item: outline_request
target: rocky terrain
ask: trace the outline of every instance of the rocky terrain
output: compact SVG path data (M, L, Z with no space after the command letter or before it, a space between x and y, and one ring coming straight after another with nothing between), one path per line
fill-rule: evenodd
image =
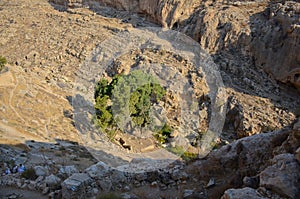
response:
M243 0L211 1L177 0L172 1L160 0L117 0L113 1L101 0L1 0L0 5L0 56L4 56L8 61L5 70L0 72L0 130L1 170L3 174L6 168L23 163L28 170L34 171L28 177L18 173L0 176L0 198L93 198L97 197L146 198L221 198L225 199L244 198L298 198L300 193L300 120L299 94L300 82L300 1ZM139 28L148 26L169 28L186 34L199 43L211 56L219 68L228 97L226 119L222 133L214 150L204 158L189 161L178 159L162 169L150 169L156 164L163 164L164 160L154 160L132 157L129 151L119 146L111 146L99 138L87 135L75 124L74 115L75 83L82 75L80 70L94 48L113 36L123 32L132 32ZM142 62L149 62L149 54L137 52L116 61L118 69ZM161 56L156 55L158 62L162 62L165 54L158 51ZM147 172L129 172L138 168L146 168ZM204 101L209 109L208 99L203 97ZM109 153L101 148L111 148ZM140 149L144 146L133 142ZM127 168L126 172L120 172L123 168ZM205 130L206 121L202 121ZM182 64L183 69L190 69ZM209 111L204 113L208 118ZM131 59L140 56L137 60ZM176 59L170 61L176 63Z

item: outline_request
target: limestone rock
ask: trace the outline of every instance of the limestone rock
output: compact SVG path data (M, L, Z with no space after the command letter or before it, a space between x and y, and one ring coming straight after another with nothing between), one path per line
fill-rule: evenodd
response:
M119 10L123 10L128 11L132 13L138 13L143 14L148 17L149 20L161 24L165 27L173 27L178 21L182 21L188 18L193 12L196 6L199 5L199 2L195 0L175 0L171 2L164 0L155 0L151 1L145 0L119 0L113 1L107 0L85 1L83 5L81 0L75 0L77 1L69 0L51 0L51 2L65 6L70 7L77 6L81 4L81 6L87 5L91 8L95 10L101 6L107 6L115 8Z
M101 179L103 177L105 177L111 170L111 168L109 166L102 162L98 162L97 164L91 166L84 171L92 178L99 179Z
M300 12L300 3L295 1L285 1L282 3L275 3L270 5L270 10L267 10L263 13L265 17L264 20L258 21L261 23L256 23L257 27L254 33L254 41L252 42L256 65L261 66L266 71L272 74L277 79L286 83L292 83L300 90L300 66L299 62L300 58L300 45L298 41L300 37L300 28L299 24Z
M48 169L46 167L42 166L35 166L34 169L37 176L47 176L49 173Z
M62 184L62 194L63 198L74 198L72 197L80 198L84 198L86 197L85 194L86 193L85 188L87 186L91 183L91 178L85 173L74 173L74 174L65 180Z
M71 166L64 166L59 169L59 174L61 175L65 175L69 177L70 176L74 173L78 173L78 169L73 165L69 165Z
M296 199L299 195L300 179L300 165L296 160L293 154L281 154L274 157L272 161L273 165L268 167L262 172L260 174L260 186L265 187L284 197L292 198Z
M242 199L240 198L247 199L265 199L265 197L259 195L256 190L248 187L244 187L246 188L238 189L230 189L226 190L224 194L221 198L222 199Z
M46 182L44 183L47 183L49 187L55 188L55 187L59 186L60 182L61 184L61 179L58 177L52 174L48 176L47 176L44 181Z

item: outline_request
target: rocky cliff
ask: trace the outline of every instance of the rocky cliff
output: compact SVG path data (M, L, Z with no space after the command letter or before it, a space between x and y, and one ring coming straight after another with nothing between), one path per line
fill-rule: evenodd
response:
M300 89L299 76L300 65L299 60L299 31L299 2L295 1L270 1L266 0L258 1L253 0L237 1L232 0L224 1L206 1L184 0L175 0L171 1L161 0L150 1L144 0L117 0L113 1L105 0L98 0L94 1L86 0L69 1L65 0L51 0L51 2L56 3L70 7L81 6L88 6L92 9L97 10L101 6L109 6L117 9L139 14L144 16L148 19L165 27L179 30L189 35L200 42L201 46L213 53L227 50L230 54L233 49L241 51L245 55L252 57L255 65L262 68L276 79L285 83L290 83Z
M297 198L299 194L299 127L299 94L292 86L299 86L299 1L271 1L267 0L221 1L156 0L152 1L140 0L50 0L51 4L46 0L2 0L0 4L0 55L6 57L9 63L0 74L0 143L1 157L1 172L15 164L24 163L27 168L32 168L36 174L33 179L22 179L19 174L5 175L1 176L0 196L8 197L7 186L22 190L42 192L52 198L67 197L83 197L101 195L108 191L125 193L124 198L136 197L161 198L245 198L249 195L253 198ZM96 147L110 147L94 137L84 137L90 141L97 141L95 145L84 142L74 122L73 98L79 97L78 102L85 102L82 96L74 96L75 79L82 76L79 69L92 50L104 40L122 32L128 33L141 26L158 26L158 25L180 31L190 36L209 52L219 67L229 97L224 132L214 150L207 157L189 162L177 161L165 170L139 174L118 173L102 162L128 162L127 166L138 165L147 165L148 160L128 159L129 150L116 147L109 154L102 151ZM147 54L131 52L128 56L115 60L116 68L141 63L153 62ZM154 56L156 61L160 62L160 55L169 55L159 49ZM178 65L182 61L180 57L170 55L171 59L178 58ZM127 156L120 155L119 151L125 152ZM175 104L176 100L172 99L170 106ZM204 97L206 101L209 110L209 100ZM210 115L204 113L205 119Z

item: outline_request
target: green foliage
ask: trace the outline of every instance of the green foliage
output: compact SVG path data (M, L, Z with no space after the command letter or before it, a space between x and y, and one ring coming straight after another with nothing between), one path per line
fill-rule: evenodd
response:
M6 58L1 56L0 57L0 72L2 70L7 62Z
M114 98L113 100L116 111L116 115L124 119L129 114L133 122L132 126L144 127L151 123L150 113L150 109L153 104L156 103L162 99L166 92L164 88L160 86L157 80L139 70L137 70L126 76L122 76L118 81L117 87L113 90L113 94Z
M165 124L162 129L155 133L154 136L158 141L162 144L166 143L168 138L170 137L170 135L173 130L173 128L166 124Z
M26 170L22 173L21 174L21 178L23 178L31 180L35 180L37 177L37 176L34 169L32 168L30 168Z
M113 116L112 104L113 105L115 118L118 120L124 119L129 115L132 121L132 126L144 127L151 123L150 113L150 109L153 104L158 102L162 99L166 92L164 88L160 86L158 82L152 77L138 70L137 70L128 75L115 75L110 83L105 79L100 80L95 87L95 95L94 93L96 115L94 118L94 123L104 131L110 139L116 134L117 128L116 122Z

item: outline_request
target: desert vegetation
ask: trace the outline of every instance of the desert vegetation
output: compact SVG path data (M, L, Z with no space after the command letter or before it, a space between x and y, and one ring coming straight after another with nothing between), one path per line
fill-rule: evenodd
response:
M121 132L117 124L119 122L129 115L131 119L130 125L133 127L143 128L148 126L151 122L150 110L152 105L157 103L164 98L166 91L153 77L146 74L139 70L137 70L127 75L118 74L114 76L110 82L106 79L101 79L95 87L95 106L96 114L94 118L94 122L102 131L106 133L109 138L112 139L118 131ZM163 127L156 131L154 135L160 143L165 143L167 138L171 134L172 128L168 124L164 124Z

